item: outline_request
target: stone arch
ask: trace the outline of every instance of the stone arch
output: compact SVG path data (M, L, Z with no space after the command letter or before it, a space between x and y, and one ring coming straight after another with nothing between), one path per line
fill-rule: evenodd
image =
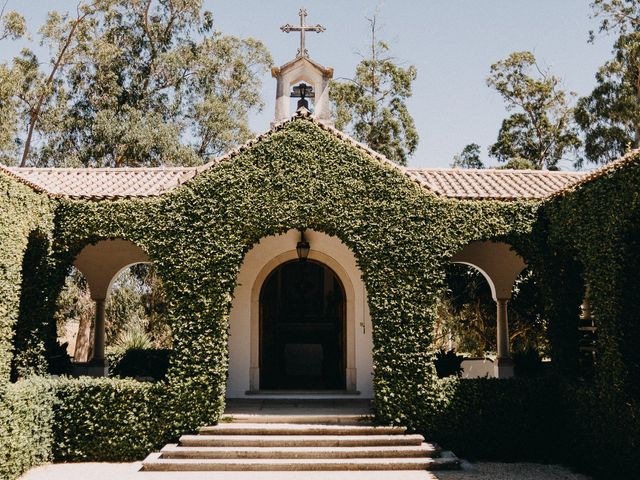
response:
M105 360L105 336L106 302L114 281L121 272L132 265L142 263L151 263L150 259L144 250L131 241L120 239L105 239L85 246L74 259L73 264L85 277L96 308L94 334L93 358L85 373L91 375L106 375L108 366Z
M494 367L494 373L497 378L513 377L513 364L511 360L509 348L508 311L507 305L512 295L513 286L518 277L528 264L513 250L512 246L504 242L482 241L475 241L468 244L451 258L451 262L468 265L478 270L487 281L490 287L493 300L496 302L497 312L497 351L498 357Z
M293 228L284 234L265 237L246 254L238 276L229 321L230 326L229 349L229 376L227 386L227 396L236 398L245 396L247 392L254 394L260 390L259 353L259 325L260 291L269 274L280 265L297 258L296 245L301 235ZM346 392L368 398L373 396L372 374L373 370L372 350L373 346L371 320L366 298L366 291L353 252L337 238L317 231L306 230L305 235L311 246L309 258L326 265L336 274L343 286L346 298Z

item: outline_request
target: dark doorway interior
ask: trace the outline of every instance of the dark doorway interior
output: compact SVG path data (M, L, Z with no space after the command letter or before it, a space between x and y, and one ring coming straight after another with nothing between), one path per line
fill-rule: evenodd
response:
M332 270L325 265L311 260L303 261L294 260L280 265L268 277L261 290L260 303L261 311L260 334L260 390L345 390L345 326L345 296L341 282Z

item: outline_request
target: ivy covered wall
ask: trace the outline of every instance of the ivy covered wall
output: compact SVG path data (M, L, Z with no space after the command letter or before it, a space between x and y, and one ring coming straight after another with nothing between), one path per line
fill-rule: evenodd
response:
M336 236L353 251L365 282L373 326L376 409L380 420L397 422L427 432L445 431L447 417L465 426L465 412L475 412L489 398L480 398L485 391L508 403L514 392L522 392L515 405L528 405L530 389L499 382L461 385L451 381L439 382L434 374L430 337L448 259L471 240L502 240L512 244L535 268L545 294L554 358L565 378L575 378L577 320L586 282L590 284L592 305L599 327L598 367L593 385L544 388L544 408L554 404L555 391L572 397L561 404L575 406L575 411L558 409L551 418L564 418L577 447L573 458L594 462L598 452L611 452L612 448L599 443L616 438L621 456L637 445L638 325L638 203L639 167L632 162L545 204L528 201L463 201L438 197L419 186L397 169L304 117L297 117L168 194L159 197L103 201L50 199L9 177L0 174L0 227L2 231L0 266L6 274L0 284L0 374L8 380L12 337L23 342L13 363L24 372L42 373L51 327L51 311L73 258L86 245L101 239L118 238L132 241L148 253L163 280L175 344L167 383L148 391L126 384L136 411L153 412L145 421L145 445L150 445L218 419L223 407L228 358L227 348L228 320L233 290L244 255L262 238L296 228L308 228ZM53 388L59 398L56 412L73 411L77 402L65 404L67 390L85 399L87 386L66 383ZM59 458L92 458L80 444ZM94 386L107 396L121 388L117 381ZM599 413L593 424L580 422L591 409ZM488 424L479 416L474 428L481 433ZM107 454L129 450L124 443ZM614 436L619 426L625 435Z
M597 178L547 202L541 210L535 236L539 238L540 255L545 273L547 312L552 330L552 345L564 373L575 371L577 351L577 320L579 307L586 292L597 330L596 355L593 377L578 385L573 393L575 440L573 452L576 462L594 471L627 474L640 468L637 452L640 447L640 286L640 164L637 151L615 163Z
M46 328L42 318L35 324L18 326L19 338L15 339L16 327L19 317L21 298L25 298L24 291L29 291L32 278L29 274L33 265L45 261L49 254L48 246L53 225L53 201L45 194L36 192L30 187L21 183L7 175L0 174L0 279L0 355L0 382L5 382L9 379L14 348L14 341L18 341L18 346L23 346L31 338L31 350L43 354L45 348L41 335L30 335L32 329ZM27 278L23 282L23 274L26 270ZM25 359L24 364L35 363ZM39 296L38 292L33 291L34 296ZM41 370L36 373L46 373Z
M189 425L217 419L223 403L227 365L227 321L236 277L246 251L263 237L282 233L292 228L309 228L338 237L354 252L366 286L373 325L376 401L379 416L411 425L437 399L429 339L445 265L451 255L471 240L526 236L536 218L537 202L464 202L439 198L423 189L398 170L304 118L297 118L171 193L155 199L140 199L103 202L81 201L62 201L59 207L55 251L70 260L87 242L102 238L121 238L133 241L150 255L164 283L169 301L175 345L168 379L179 411L191 415Z

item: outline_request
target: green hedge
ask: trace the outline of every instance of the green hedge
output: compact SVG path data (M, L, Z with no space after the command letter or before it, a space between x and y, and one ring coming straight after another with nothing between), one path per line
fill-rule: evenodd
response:
M166 400L166 384L160 383L138 382L134 380L80 378L82 379L62 379L53 381L56 398L54 421L55 441L53 447L53 456L56 461L109 461L116 462L140 460L153 451L158 449L172 437L173 423L166 418L164 408Z
M166 384L102 378L33 378L4 386L0 403L0 479L15 479L30 468L47 462L100 461L122 462L140 460L170 441L177 439L178 433L189 431L188 426L180 418L171 420L166 417L164 407L167 397Z
M563 389L558 380L549 378L513 379L506 380L492 379L450 379L441 380L442 391L446 393L446 399L441 408L433 412L426 412L420 430L430 439L455 452L460 457L475 460L506 461L566 462L565 443L567 436L567 405Z
M12 479L18 477L30 468L53 460L52 446L54 435L54 408L55 394L52 382L46 379L35 378L18 383L0 386L0 479Z

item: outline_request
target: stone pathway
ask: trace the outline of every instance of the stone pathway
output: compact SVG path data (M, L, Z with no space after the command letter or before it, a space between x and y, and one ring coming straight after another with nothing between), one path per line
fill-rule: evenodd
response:
M21 480L191 480L326 480L326 472L230 472L168 473L140 472L141 462L127 464L87 463L47 465L33 469L23 476ZM345 472L338 475L332 471L332 476L337 480L502 480L589 480L589 477L573 473L561 466L523 463L481 463L471 464L463 463L463 469L459 471L435 472L437 473L397 471L389 475L377 472Z

